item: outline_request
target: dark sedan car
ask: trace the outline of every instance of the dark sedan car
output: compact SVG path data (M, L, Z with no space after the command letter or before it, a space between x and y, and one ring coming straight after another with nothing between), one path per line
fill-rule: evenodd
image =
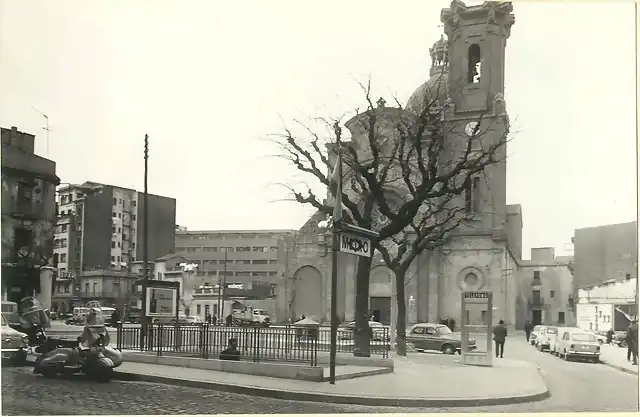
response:
M447 354L451 354L460 353L462 344L460 334L454 334L446 325L427 323L420 323L412 326L407 334L407 343L414 346L417 350L435 350ZM476 349L476 340L470 337L469 342L469 347L472 351Z

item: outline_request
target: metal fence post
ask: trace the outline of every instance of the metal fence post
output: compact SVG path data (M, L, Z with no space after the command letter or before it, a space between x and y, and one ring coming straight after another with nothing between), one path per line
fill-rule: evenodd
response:
M204 347L204 359L208 359L209 357L209 346L210 342L209 325L210 324L206 323L203 326L205 330L204 331L205 340Z
M259 362L259 330L256 326L253 329L253 362Z
M162 336L164 329L162 323L157 330L156 333L157 340L156 341L157 345L156 348L157 356L162 356Z
M153 323L152 323L148 325L147 330L148 328L148 333L145 338L146 344L147 345L145 350L152 351L153 351L154 337L153 338L154 332L154 327ZM140 330L143 331L145 330Z

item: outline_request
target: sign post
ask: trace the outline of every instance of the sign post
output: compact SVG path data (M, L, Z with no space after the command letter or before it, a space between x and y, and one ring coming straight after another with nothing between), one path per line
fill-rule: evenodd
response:
M461 295L461 337L462 341L461 348L462 363L466 365L492 366L492 328L493 294L489 291L463 291ZM470 334L476 334L486 338L486 348L485 352L476 350L474 346L469 346Z
M337 254L340 252L366 257L371 257L373 253L373 240L379 236L376 232L356 226L340 222L333 225L332 248L331 304L331 336L330 359L330 384L335 384L335 372L337 348L337 279L338 269Z

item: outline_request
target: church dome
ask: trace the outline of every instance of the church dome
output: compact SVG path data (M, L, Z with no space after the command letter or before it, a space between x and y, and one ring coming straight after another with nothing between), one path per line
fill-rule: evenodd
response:
M448 81L449 75L447 70L440 73L433 75L430 79L415 90L405 106L408 111L418 114L423 110L426 105L433 106L431 103L436 103L439 105L443 105L449 97L448 86Z
M420 113L426 105L432 106L434 102L442 106L449 97L448 87L449 73L449 58L448 43L441 34L440 39L433 44L429 51L432 61L432 65L430 71L430 79L419 87L411 96L406 106L406 109L415 113Z

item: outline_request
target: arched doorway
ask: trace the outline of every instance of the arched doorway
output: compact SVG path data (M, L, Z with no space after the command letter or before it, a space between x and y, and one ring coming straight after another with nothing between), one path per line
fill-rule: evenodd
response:
M322 300L323 294L322 275L315 267L309 266L305 266L298 269L294 275L294 290L291 295L292 315L297 319L304 315L308 318L312 318L315 320L320 320L324 317Z
M371 269L370 280L370 293L369 308L372 314L374 321L377 321L387 325L391 323L391 311L392 281L391 283L392 272L385 266L378 266Z

